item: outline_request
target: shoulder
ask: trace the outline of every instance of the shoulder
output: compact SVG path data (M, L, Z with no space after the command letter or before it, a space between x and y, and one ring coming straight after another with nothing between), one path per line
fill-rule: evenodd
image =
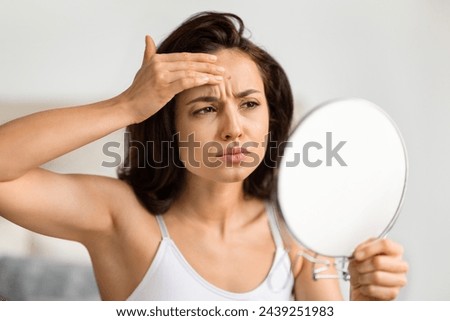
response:
M150 234L153 240L146 240L151 241L158 242L161 237L158 224L155 215L147 210L141 203L130 185L124 181L116 178L97 176L86 177L89 185L93 185L99 198L103 198L105 203L107 203L110 220L109 228L100 232L104 239L114 243L118 241L123 242L130 245L136 242L136 239L143 238L147 239ZM93 239L98 240L99 234L95 234Z
M82 185L100 202L107 208L107 212L111 222L109 232L115 232L122 231L126 228L131 225L131 222L140 222L141 220L146 218L155 221L152 225L157 226L156 220L153 216L154 213L150 213L141 203L135 193L132 187L126 182L117 178L111 177L91 175L80 175L79 179L84 181Z
M144 215L150 217L154 217L156 213L152 213L144 207L134 191L132 186L126 182L117 178L107 177L92 177L92 184L96 184L98 188L108 202L113 219L120 222L121 220ZM155 223L156 219L154 219Z
M80 187L93 198L97 200L96 202L100 204L102 208L105 208L108 215L114 216L124 208L138 204L138 201L131 186L125 182L117 178L105 176L78 174L70 174L73 180L77 181Z
M88 176L87 179L89 184L93 185L93 189L94 188L105 197L114 212L123 206L131 205L138 202L138 200L134 192L132 187L124 181L117 178L101 176Z

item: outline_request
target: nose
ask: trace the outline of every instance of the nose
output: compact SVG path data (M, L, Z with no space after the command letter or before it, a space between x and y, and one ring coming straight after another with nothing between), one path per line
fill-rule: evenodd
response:
M240 115L237 106L231 105L231 104L226 106L223 110L221 117L221 124L220 135L222 140L227 141L233 141L242 136L242 127Z

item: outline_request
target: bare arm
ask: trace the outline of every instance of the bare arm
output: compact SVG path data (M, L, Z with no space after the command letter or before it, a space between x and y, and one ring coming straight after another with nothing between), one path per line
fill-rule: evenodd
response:
M343 298L338 280L334 279L321 279L313 280L313 274L314 264L304 258L301 258L299 264L299 271L295 280L295 299L303 301L338 301L343 300ZM337 274L333 264L334 260L331 258L322 257L331 263L326 273L332 275Z
M57 109L40 112L9 122L0 127L0 182L10 181L20 177L30 170L66 153L85 145L110 133L126 126L132 122L130 114L126 112L125 105L118 98L83 106Z
M130 117L125 111L124 105L115 99L84 106L56 109L33 114L10 122L0 127L0 215L13 222L38 233L82 242L88 231L112 228L111 205L108 193L114 191L110 188L100 189L99 185L117 186L118 182L94 176L82 175L63 175L40 169L40 165L48 161L97 139L127 125L130 121Z
M118 204L117 195L125 197L131 194L125 184L114 179L85 175L65 175L53 173L39 168L42 164L133 123L141 122L154 114L178 93L186 89L205 84L216 84L221 80L215 77L223 72L214 65L215 56L204 54L190 54L182 53L158 55L153 41L147 36L143 63L132 84L126 91L114 98L88 105L44 111L21 118L0 126L0 215L24 227L47 235L82 241L86 232L103 230L113 226L112 212Z

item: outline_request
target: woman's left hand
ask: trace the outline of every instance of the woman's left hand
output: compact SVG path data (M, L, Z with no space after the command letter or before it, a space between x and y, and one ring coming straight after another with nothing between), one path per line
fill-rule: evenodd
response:
M371 239L359 245L355 250L353 256L349 264L350 280L351 285L350 290L350 300L392 300L396 298L401 288L407 284L406 273L408 269L408 264L402 259L403 249L401 245L388 239Z

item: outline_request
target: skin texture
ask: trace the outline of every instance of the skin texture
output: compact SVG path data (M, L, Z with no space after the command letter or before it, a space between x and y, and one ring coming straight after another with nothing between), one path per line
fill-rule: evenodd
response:
M143 64L130 87L118 96L109 100L87 105L46 111L21 118L0 126L0 214L8 220L38 233L80 242L89 250L102 299L108 300L125 300L140 282L155 256L161 237L155 218L139 203L130 186L116 179L91 175L57 174L38 168L48 161L126 126L149 118L176 95L176 125L181 141L193 133L201 147L213 141L216 147L206 151L202 148L180 151L182 159L186 165L187 177L183 191L164 216L171 237L187 260L198 273L209 282L225 290L236 292L244 292L254 289L264 280L271 266L275 249L262 200L244 197L242 183L263 158L264 150L262 143L268 131L268 110L262 79L254 62L242 53L229 49L210 54L157 54L152 39L147 35ZM357 248L350 266L351 280L351 300L393 300L406 282L407 264L402 260L402 247L390 240L368 240ZM338 284L335 280L314 281L311 277L312 264L297 255L304 249L294 242L282 226L285 243L292 261L295 280L295 298L301 300L342 300ZM220 155L231 146L241 146L249 142L258 143L236 157ZM219 166L209 166L205 159L214 162L219 161ZM199 160L198 166L189 161L190 157Z

